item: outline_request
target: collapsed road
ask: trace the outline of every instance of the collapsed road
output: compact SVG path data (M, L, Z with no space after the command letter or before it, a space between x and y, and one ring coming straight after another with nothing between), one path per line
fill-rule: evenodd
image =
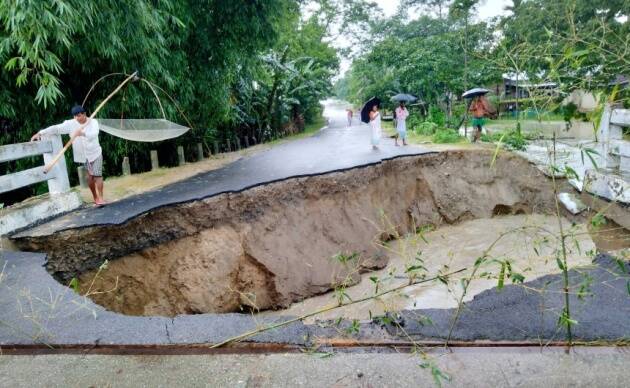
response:
M343 128L337 120L316 136L284 144L220 169L111 204L105 208L80 210L18 233L11 237L22 250L47 253L3 253L0 264L3 271L0 280L0 344L169 344L216 343L268 322L281 322L290 318L230 313L248 304L242 295L257 294L256 308L278 308L331 289L331 272L345 278L344 266L329 260L337 252L357 252L362 258L360 272L383 267L387 260L372 242L388 240L394 234L404 234L426 224L439 225L503 214L551 213L554 205L551 182L525 160L505 152L491 169L492 152L471 150L434 153L419 147L395 147L387 142L377 151L370 150L366 127ZM456 340L562 340L556 324L560 293L527 293L526 288L509 284L501 294L488 289L468 304L452 337ZM587 322L575 334L581 340L617 340L630 335L630 299L625 291L629 268L605 255L597 258L594 266L572 272L573 284L589 273L593 297L572 297L578 321ZM399 339L402 324L414 338L433 340L445 338L452 309L401 311L393 321L362 322L362 330L354 336L391 340ZM339 327L297 323L252 337L254 341L310 345L316 339L339 337ZM63 285L78 275L83 286L107 258L110 267L105 272L116 291L92 295L92 301ZM549 275L533 282L555 285L559 275ZM434 325L416 317L428 317Z

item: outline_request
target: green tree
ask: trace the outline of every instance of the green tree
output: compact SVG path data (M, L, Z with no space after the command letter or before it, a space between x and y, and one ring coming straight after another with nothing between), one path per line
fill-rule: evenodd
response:
M285 117L300 115L310 118L319 107L318 98L325 94L337 64L334 50L321 42L322 25L300 21L301 2L297 0L253 0L245 2L222 0L98 0L87 2L75 0L37 1L0 1L0 62L4 70L0 75L0 142L7 143L26 141L34 131L67 118L70 105L82 102L88 90L96 80L110 73L130 73L135 70L160 87L177 101L195 128L182 138L153 145L130 142L104 135L101 140L105 153L105 175L118 174L121 155L132 157L132 168L137 171L149 168L148 149L158 147L164 157L163 164L175 163L174 145L191 143L191 139L209 141L237 136L244 121L254 129L264 117L257 104L268 83L271 65L264 59L284 46L290 47L288 59L299 76L290 76L290 86L283 87L274 99L298 113L292 116L283 110L275 125L286 125ZM101 116L145 118L161 117L159 106L144 82L129 85L103 109ZM123 78L111 76L102 81L86 101L88 108L96 105ZM183 121L174 106L162 95L167 117L175 121ZM2 166L9 171L34 165L37 161L27 160ZM316 87L301 87L314 79L325 85Z
M347 76L348 91L351 99L355 102L361 102L375 95L387 99L390 95L400 92L406 92L416 94L428 104L441 106L446 110L448 101L452 95L461 94L465 89L464 81L465 75L465 53L462 49L462 31L464 26L451 20L436 18L425 15L408 23L397 21L391 27L382 40L373 47L371 51L354 62ZM488 50L492 43L491 35L492 29L486 23L478 23L469 26L468 36L476 43L470 51L479 53ZM468 77L471 83L484 85L488 82L496 80L498 74L488 69L480 61L472 61L469 66Z

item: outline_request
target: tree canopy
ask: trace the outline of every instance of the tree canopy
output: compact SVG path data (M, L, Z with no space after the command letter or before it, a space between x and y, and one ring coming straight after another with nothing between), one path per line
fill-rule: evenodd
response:
M488 86L499 82L504 74L521 74L532 82L554 82L563 93L578 88L597 91L609 90L609 83L618 75L630 75L630 63L627 58L630 51L630 38L628 16L630 9L626 0L603 1L571 0L517 0L509 7L505 16L486 21L474 17L479 2L475 0L404 0L398 13L373 25L372 33L379 38L369 43L370 49L354 61L346 77L338 82L337 90L345 97L358 103L375 95L385 99L394 93L405 92L418 95L424 102L450 110L448 102L468 88L476 86ZM419 17L410 18L407 9L420 10Z
M159 147L165 165L176 161L174 146L203 140L208 144L247 135L261 139L272 138L301 129L305 122L314 121L321 109L318 101L328 94L339 65L335 50L324 39L329 33L326 21L317 17L302 18L302 10L306 2L295 0L254 0L243 2L224 0L95 0L9 1L0 2L0 63L3 68L0 78L0 140L3 144L27 141L35 131L68 118L70 105L82 102L93 83L107 74L139 71L141 76L160 87L177 102L195 128L183 138L154 145L130 142L102 135L106 175L119 174L121 157L129 155L135 171L149 168L148 148ZM103 109L101 117L153 118L162 116L153 94L144 83L132 83ZM102 81L86 101L86 109L94 108L123 78L112 76ZM161 95L168 119L187 124L167 97ZM3 165L3 171L31 166L35 161L24 160Z

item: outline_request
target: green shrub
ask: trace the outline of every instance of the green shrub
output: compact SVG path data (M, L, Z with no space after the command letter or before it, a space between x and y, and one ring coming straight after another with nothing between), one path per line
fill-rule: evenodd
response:
M497 142L501 139L502 133L498 132L496 132L492 134L482 134L480 138L481 141L484 142L488 142L492 143L493 142Z
M417 126L415 129L415 132L421 135L429 136L435 134L436 131L438 127L438 125L432 122L426 121Z
M480 139L484 142L496 142L500 141L504 144L509 148L515 150L525 150L527 142L525 137L520 133L516 130L509 130L506 132L497 132L490 135L483 134Z
M507 136L504 139L504 143L512 149L517 150L525 150L526 145L527 143L524 137L520 133L516 132L509 132Z
M457 103L453 104L452 109L452 117L457 117L460 121L463 116L468 106L468 105L467 101L466 103Z
M415 113L411 113L408 117L406 121L407 126L410 130L415 131L418 126L422 124L423 120L419 115Z
M436 124L442 128L445 124L445 115L444 113L439 107L435 106L430 106L428 115L427 120Z
M461 117L456 116L452 116L452 117L446 119L445 127L451 128L455 129L462 121Z
M455 130L447 128L439 128L435 133L432 138L433 143L439 143L437 144L448 143L455 143L460 141L461 139L458 132Z
M462 121L467 105L461 103L459 104L453 104L452 108L452 116L446 119L446 127L457 129L458 126L462 124Z

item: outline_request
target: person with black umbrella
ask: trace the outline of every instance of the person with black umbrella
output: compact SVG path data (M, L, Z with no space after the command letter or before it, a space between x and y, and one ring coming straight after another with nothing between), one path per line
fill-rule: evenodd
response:
M378 149L378 145L379 145L382 134L381 122L381 118L379 110L379 106L376 104L372 106L372 110L370 113L371 136L373 149Z
M481 137L483 126L485 123L485 117L489 114L491 110L489 106L489 103L483 95L478 95L474 97L469 109L473 116L472 124L475 131L472 142L476 142Z
M378 149L378 144L379 144L382 132L381 125L381 118L379 110L380 99L374 97L367 102L366 102L361 111L361 121L365 123L369 123L371 127L371 140L373 149Z
M406 139L407 134L406 127L406 120L409 114L408 110L406 109L404 101L400 101L399 106L395 111L396 125L396 129L398 134L395 140L395 145L398 146L398 137L400 137L404 146L407 146Z
M485 96L490 90L482 88L474 88L461 94L463 98L470 98L473 100L469 103L467 111L472 113L473 117L473 121L472 124L475 131L472 142L476 142L481 137L483 126L485 123L485 117L495 114L496 112L489 102L485 97ZM466 120L466 115L462 121Z

